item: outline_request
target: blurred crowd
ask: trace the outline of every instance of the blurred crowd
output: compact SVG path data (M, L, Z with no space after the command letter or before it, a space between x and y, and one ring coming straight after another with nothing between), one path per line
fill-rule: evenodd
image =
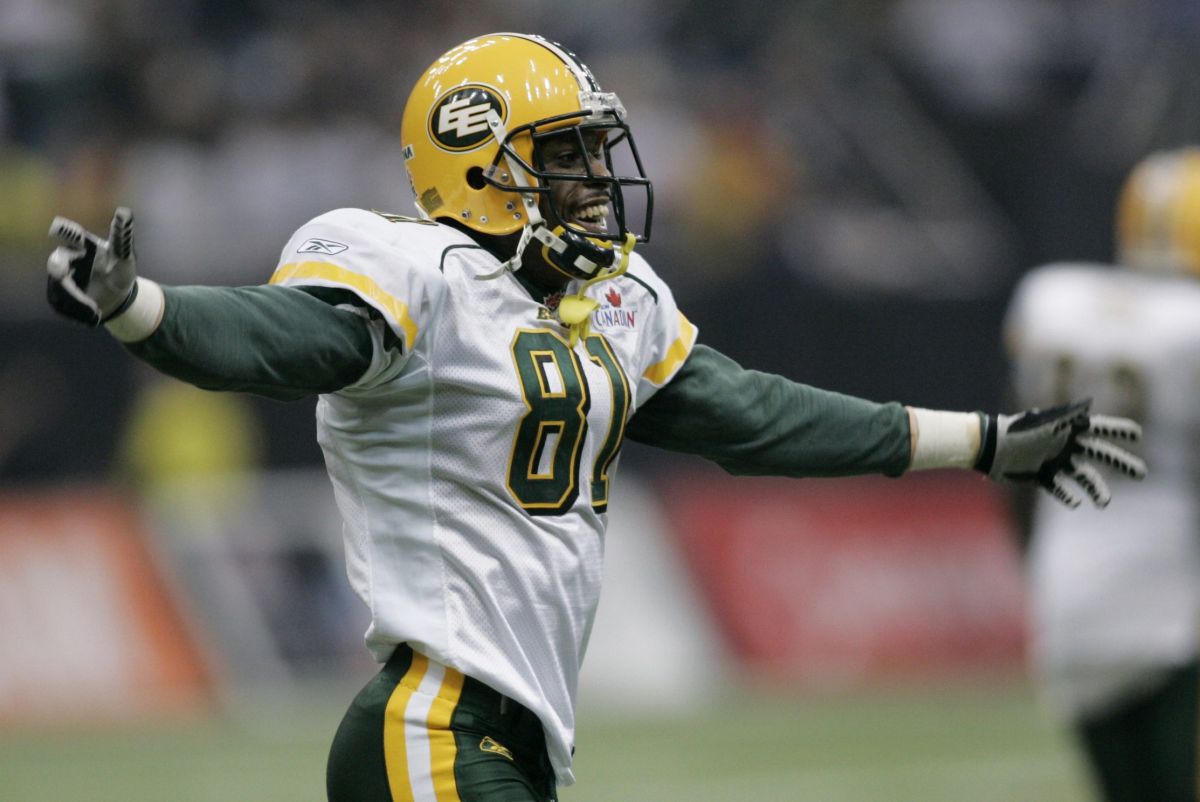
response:
M145 380L111 344L85 343L81 333L51 318L40 299L48 222L57 213L103 228L118 203L135 209L141 271L166 283L254 284L266 280L289 233L313 215L342 205L411 213L412 201L397 142L400 116L412 82L437 54L465 38L494 30L538 32L578 52L606 88L620 93L656 192L654 238L644 251L708 341L749 365L869 397L956 408L995 408L1001 401L1000 316L1012 285L1030 266L1057 258L1108 260L1114 195L1128 168L1150 150L1200 139L1200 6L1189 0L762 0L734 6L714 0L522 0L452 3L416 0L0 0L0 305L7 345L0 353L0 380L26 388L0 401L0 476L47 476L70 448L113 454L111 443L81 444L70 435L79 405L119 429L133 390ZM266 436L266 461L315 460L317 452L290 445L307 430ZM302 411L266 414L268 428L311 419Z

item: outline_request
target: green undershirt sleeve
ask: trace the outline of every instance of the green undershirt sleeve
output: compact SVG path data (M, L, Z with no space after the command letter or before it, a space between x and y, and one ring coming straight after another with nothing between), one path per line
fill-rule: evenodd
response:
M303 289L266 285L249 287L164 287L165 301L164 317L159 327L149 338L126 346L129 351L162 372L205 389L243 391L283 400L293 400L312 394L333 392L361 378L372 360L372 341L367 320L354 312L334 306Z
M897 476L905 471L910 461L910 433L907 411L898 403L880 404L796 383L777 375L748 370L716 350L697 344L677 375L634 413L625 433L633 441L710 459L732 474L801 477L830 477L876 473Z

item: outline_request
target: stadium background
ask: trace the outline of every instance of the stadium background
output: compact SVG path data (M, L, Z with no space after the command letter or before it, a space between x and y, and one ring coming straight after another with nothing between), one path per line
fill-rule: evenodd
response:
M0 0L0 799L319 799L325 749L347 700L373 670L360 645L362 612L341 578L340 544L312 432L312 405L192 392L139 366L109 340L53 319L42 300L46 226L59 213L101 229L117 203L135 208L141 271L166 283L261 283L291 230L316 213L343 205L407 212L412 207L395 134L408 87L446 46L488 30L535 31L568 44L623 98L656 190L655 233L645 250L707 342L751 366L866 397L951 409L1003 408L1005 368L999 330L1009 290L1028 267L1056 259L1110 259L1113 197L1128 168L1151 149L1195 141L1200 133L1199 6L1188 0L882 0L726 3L691 1L448 3L185 0ZM1087 782L1065 737L1037 705L1021 664L1021 581L1003 505L990 486L956 477L835 483L732 480L688 461L627 446L618 485L604 601L583 682L576 799L1086 799Z

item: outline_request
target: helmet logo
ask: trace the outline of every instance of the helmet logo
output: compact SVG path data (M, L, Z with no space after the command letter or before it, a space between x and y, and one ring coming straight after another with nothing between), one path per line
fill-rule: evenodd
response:
M494 136L486 120L489 110L495 110L503 121L508 114L500 94L492 88L476 84L456 88L443 97L433 108L429 120L430 136L439 146L450 151L459 152L476 149Z

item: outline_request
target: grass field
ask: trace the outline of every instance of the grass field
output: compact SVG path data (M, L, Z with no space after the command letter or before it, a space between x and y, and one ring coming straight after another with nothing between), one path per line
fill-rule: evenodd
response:
M687 716L644 718L595 710L583 710L576 763L579 784L562 792L562 802L640 801L679 802L871 801L1082 802L1089 798L1081 767L1064 736L1037 711L1027 688L1019 683L987 687L948 687L879 691L834 698L782 699L778 696L748 693L719 700ZM306 693L302 703L257 702L240 704L237 716L161 727L70 735L0 733L0 799L10 802L201 802L322 800L325 751L351 691Z

